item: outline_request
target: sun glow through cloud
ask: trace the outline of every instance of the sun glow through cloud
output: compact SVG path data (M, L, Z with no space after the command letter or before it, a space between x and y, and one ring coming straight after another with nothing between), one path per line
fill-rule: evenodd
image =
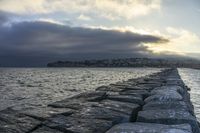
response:
M166 36L170 41L166 43L160 45L156 44L145 44L145 46L148 46L149 50L151 50L155 52L156 53L160 53L168 51L169 52L181 54L187 55L185 54L190 53L200 53L200 37L197 35L189 31L182 29L178 29L170 27L169 26L166 30L166 34L163 36Z
M110 28L102 26L97 27L93 26L90 26L90 28L99 29L97 28L108 30L116 30L122 32L130 32L137 33L143 35L151 35L160 36L161 38L165 38L169 40L170 41L163 41L159 43L143 43L144 46L148 47L148 51L149 50L156 54L162 54L160 53L170 54L174 54L185 55L188 53L200 53L200 37L197 35L189 31L182 29L178 29L171 27L167 27L165 30L165 32L161 33L161 31L155 30L156 31L152 31L149 29L138 29L134 27L130 26L118 27L110 27Z

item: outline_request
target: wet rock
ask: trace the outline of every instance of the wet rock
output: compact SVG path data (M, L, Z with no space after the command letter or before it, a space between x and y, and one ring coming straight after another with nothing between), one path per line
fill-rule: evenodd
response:
M14 110L7 108L9 109L6 109L2 111L0 111L0 132L3 133L26 133L30 131L36 127L41 124L41 122L31 117L29 117L25 115L21 114Z
M143 80L145 81L149 81L154 82L162 83L166 80L162 77L158 77L154 76L155 77L149 77Z
M151 91L151 95L156 94L160 94L167 93L171 91L173 94L173 92L177 92L181 94L182 95L184 95L186 93L186 89L185 91L182 87L175 85L170 85L166 86L158 87L154 89Z
M125 87L125 89L124 87L125 91L132 90L147 90L148 91L152 89L153 88L147 85L138 84L138 85L130 87Z
M120 124L115 126L106 132L107 133L192 133L191 126L187 124L175 125L165 125L161 124L147 123L123 123L125 124Z
M99 91L95 91L93 92L87 92L81 93L78 95L72 97L68 99L65 100L77 99L75 100L79 99L81 101L98 102L106 98L107 96L106 92L101 92L103 91L97 92Z
M153 86L160 86L162 82L158 81L160 80L156 81L152 81L152 80L147 81L143 80L145 81L139 81L138 84L143 84Z
M126 81L123 82L129 85L133 86L137 85L136 81L138 80L136 79L130 79Z
M81 110L82 111L76 113L70 116L78 119L100 119L105 120L112 121L113 124L124 123L122 122L127 122L131 119L131 115L129 115L119 112L106 108L100 107L88 107L90 108L85 108Z
M119 94L124 95L133 95L133 96L137 95L141 95L143 99L149 96L149 92L145 90L129 90L127 91L119 92Z
M100 87L99 87L95 90L97 91L101 91L106 92L104 91L109 92L107 91L116 92L120 92L124 90L124 88L120 88L109 86L102 86Z
M98 106L113 110L121 113L127 114L127 115L131 116L131 121L135 121L137 116L138 111L142 110L141 109L141 106L137 104L129 103L125 102L121 102L109 100L105 100L101 102L102 103L98 105Z
M108 99L116 101L127 102L133 103L141 105L145 104L144 103L143 99L140 97L136 97L129 95L110 95L106 98Z
M181 80L179 79L181 78L175 78L171 79L173 78L169 78L165 81L167 81L167 85L168 84L174 85L172 84L177 85L183 85L183 81Z
M169 91L171 90L167 91L167 89L164 94L164 92L162 93L157 94L150 96L149 97L145 99L145 103L151 102L154 101L164 102L171 101L179 101L183 100L183 98L178 92L174 91Z
M124 84L120 83L122 84L110 84L111 87L115 88L119 88L123 89L127 87L131 87L134 86L129 84L123 83Z
M194 115L194 111L192 107L183 101L172 101L166 102L152 101L154 102L150 102L146 104L143 106L143 110L156 110L165 109L169 109L184 110L189 111L190 113Z
M190 101L190 95L187 91L187 88L184 88L180 86L174 85L167 85L169 86L158 87L160 88L156 88L150 92L152 93L151 94L166 93L171 91L171 93L175 92L176 91L177 92L183 97L184 101Z
M22 111L19 113L22 113L26 115L42 121L46 120L46 119L58 114L62 114L66 116L71 115L74 111L71 109L63 108L59 108L45 107L42 107L38 108L34 108Z
M73 100L75 99L71 100L67 99L68 100L59 101L48 105L48 106L56 108L67 108L75 110L79 110L83 108L88 107L94 106L100 104L97 102L88 102L77 100Z
M130 93L125 91L126 92L121 92L117 94L112 93L114 94L108 94L111 95L115 95L128 96L137 97L141 99L144 99L144 96L141 94L134 93Z
M184 87L185 86L182 80L180 80L180 77L168 77L166 80L166 85L180 85L178 86Z
M140 85L141 88L145 88L150 90L156 87L160 87L162 84L163 83L153 84L155 83L150 84L152 83L147 84L149 83L141 83L137 86L139 87Z
M198 124L196 118L189 113L188 111L182 110L177 110L169 109L167 110L151 110L141 111L138 113L137 122L154 123L165 124L169 125L178 124L186 124L184 123L190 124L194 133L198 133L200 132Z
M43 127L40 127L32 132L30 133L63 133L63 132L53 129L49 128L45 126L41 126Z
M144 80L146 83L147 84L159 84L164 80L158 79L155 80L155 77L153 81L153 79L152 77L150 81L150 77L148 81Z
M105 132L113 126L113 123L111 121L96 119L81 119L72 117L68 117L61 115L59 115L55 117L49 119L43 123L45 126L65 132L70 133L101 133Z

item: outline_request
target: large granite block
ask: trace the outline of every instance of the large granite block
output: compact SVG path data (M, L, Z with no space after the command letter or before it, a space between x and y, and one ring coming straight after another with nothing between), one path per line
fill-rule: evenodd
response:
M30 133L65 133L58 130L52 129L45 126L41 126L43 127L40 127L32 132Z
M116 92L120 92L124 90L124 88L115 87L111 86L101 86L97 88L96 91L101 91L106 92L104 91L109 92L107 91Z
M73 117L77 119L95 119L93 120L100 119L105 120L112 121L113 124L116 124L125 122L129 122L130 118L131 120L131 115L129 115L119 112L106 108L100 107L88 107L90 108L85 108L81 110L81 111L71 115L71 117Z
M182 95L184 95L187 91L183 88L181 86L175 85L170 85L166 86L158 87L156 88L151 91L151 95L156 94L161 94L170 92L174 93L172 92L177 92L181 94Z
M69 99L69 100L74 99L82 101L97 102L98 102L106 98L107 96L106 92L98 91L95 91L91 92L87 92L81 93L70 98ZM66 100L68 100L67 98Z
M71 100L67 99L68 100L58 101L53 103L48 105L48 106L56 108L67 108L77 110L79 110L83 108L92 106L100 104L97 102L89 102L81 101L77 99L78 100L73 100L75 99Z
M116 101L125 102L133 103L141 105L145 104L144 103L143 99L140 97L135 97L131 95L110 95L106 98L108 99Z
M41 122L33 118L20 113L14 110L7 108L9 109L6 109L2 111L0 111L0 132L3 133L26 133L30 131L36 127L41 124Z
M71 115L74 111L72 109L64 108L60 108L44 107L39 107L37 108L33 108L25 110L20 111L20 113L22 113L26 115L42 121L46 120L46 119L58 114L62 114L68 116L66 115Z
M133 95L133 96L137 95L141 95L143 99L149 96L149 91L145 90L125 90L127 91L119 92L120 95Z
M178 124L186 124L184 123L190 124L192 128L194 133L198 133L200 132L198 124L196 118L187 111L183 110L177 110L169 109L167 110L151 110L141 111L138 113L137 122L154 123L165 124L169 125Z
M178 85L184 87L185 86L183 82L183 81L175 79L176 80L166 80L166 85ZM180 79L180 78L179 77L179 79Z
M169 101L167 102L172 101L182 101L183 99L183 98L178 92L174 91L169 91L167 92L166 90L166 93L161 93L150 96L149 97L145 99L145 103L152 102L153 101L166 102Z
M193 107L189 106L191 105L186 103L187 102L181 101L168 101L170 102L166 101L168 102L152 101L154 102L149 102L143 106L143 110L153 110L168 109L183 110L189 111L190 113L194 115L194 111Z
M97 119L83 119L71 117L67 117L62 115L58 115L58 116L53 117L44 122L43 124L48 127L54 129L68 133L103 133L105 132L113 126L113 125L112 121L103 120Z
M126 114L130 116L131 116L131 121L135 121L137 116L138 111L142 110L141 109L141 106L137 104L129 103L125 102L121 102L109 100L105 100L101 102L102 103L98 105L98 106L112 110L122 113Z
M125 124L120 124L115 126L106 132L107 133L193 133L191 129L191 126L189 124L173 125L167 125L151 123L123 123Z

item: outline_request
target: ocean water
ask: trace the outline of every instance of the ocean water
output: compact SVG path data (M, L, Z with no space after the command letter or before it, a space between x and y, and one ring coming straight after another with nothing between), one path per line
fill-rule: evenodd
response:
M44 106L55 101L61 100L78 93L90 90L94 90L97 87L103 85L108 85L120 81L127 80L132 78L136 78L154 73L159 71L162 69L146 68L0 68L0 110L13 106L21 108L40 106Z
M177 69L179 70L179 74L180 74L184 82L191 90L190 92L191 100L194 106L196 115L199 122L200 120L200 70L194 69L189 69L183 68L185 69Z

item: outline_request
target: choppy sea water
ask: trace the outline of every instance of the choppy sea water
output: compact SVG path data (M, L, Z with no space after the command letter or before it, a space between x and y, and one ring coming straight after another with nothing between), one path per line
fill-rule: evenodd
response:
M192 103L193 103L195 110L195 111L198 121L200 121L200 70L192 69L188 69L184 68L186 69L178 69L181 76L186 85L191 89L190 94Z
M0 68L0 111L8 107L15 106L23 107L30 106L44 106L55 101L61 100L72 95L82 92L95 89L97 87L103 85L108 85L120 81L127 80L132 78L136 78L154 73L159 71L162 69L146 68Z

